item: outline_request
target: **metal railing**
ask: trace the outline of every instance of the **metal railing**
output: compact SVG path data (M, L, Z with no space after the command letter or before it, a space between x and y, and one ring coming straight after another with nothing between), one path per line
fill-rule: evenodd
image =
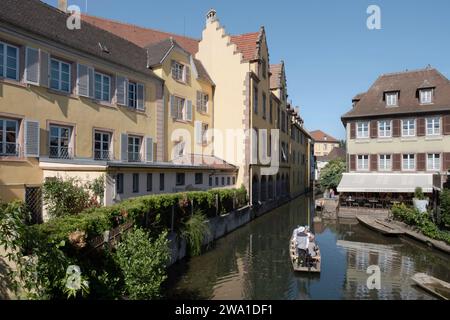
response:
M142 156L140 152L128 152L128 162L142 162Z
M106 160L108 161L113 160L113 153L110 151L95 150L94 153L94 159L97 160Z
M12 143L0 143L0 156L16 157L20 157L22 154L21 150L21 146L20 144Z
M65 159L72 159L73 157L72 148L68 147L60 147L50 146L49 149L49 156L50 158Z

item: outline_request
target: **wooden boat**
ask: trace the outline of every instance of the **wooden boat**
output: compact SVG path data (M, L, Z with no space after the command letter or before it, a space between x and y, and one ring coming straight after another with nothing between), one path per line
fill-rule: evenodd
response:
M296 238L295 234L293 234L290 241L289 248L290 255L291 261L294 271L298 272L302 272L321 273L321 258L320 249L318 245L314 242L313 243L316 248L316 256L312 257L305 252L305 255L299 257L297 248L296 247Z
M427 291L444 300L450 300L450 283L441 280L428 275L424 273L417 273L411 278L418 286Z

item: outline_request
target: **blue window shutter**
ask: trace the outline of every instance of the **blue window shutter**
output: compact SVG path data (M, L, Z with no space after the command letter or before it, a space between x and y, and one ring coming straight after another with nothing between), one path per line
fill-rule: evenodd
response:
M127 104L127 87L126 89L127 82L126 78L119 76L117 76L116 87L116 92L117 104L126 106Z
M94 98L95 88L95 78L94 69L90 67L88 69L88 77L89 93L88 91L89 97Z
M177 118L177 109L176 100L174 96L172 95L170 95L170 109L171 117L173 118Z
M192 121L192 101L188 100L187 102L186 119L186 120L191 121Z
M121 136L121 160L124 161L128 161L128 135L124 133L122 133Z
M80 64L78 64L78 68L77 81L77 87L78 95L80 96L89 97L89 80L88 67L84 65Z
M143 84L138 83L137 86L137 110L145 110L144 106L145 96L145 88Z
M39 85L47 88L49 87L49 71L50 65L49 61L50 57L48 53L44 51L40 50L39 53L40 54L39 61L40 68L39 77Z
M40 50L28 47L26 49L25 74L26 74L25 79L26 82L31 84L38 85L39 83L39 51Z
M25 120L25 125L25 138L24 136L25 145L24 149L26 158L27 157L39 157L40 141L40 126L38 121Z
M147 137L146 140L146 161L149 162L153 162L153 138L149 137Z

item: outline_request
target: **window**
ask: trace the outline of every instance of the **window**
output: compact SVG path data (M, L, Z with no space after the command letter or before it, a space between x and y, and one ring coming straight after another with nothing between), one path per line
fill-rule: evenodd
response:
M379 155L379 170L382 171L390 171L392 168L392 160L391 155Z
M138 107L137 106L137 84L134 82L129 82L128 85L128 106L134 108Z
M324 151L328 151L327 150L328 145L326 144L324 144L323 147Z
M181 186L185 184L185 173L176 173L176 184L177 186Z
M153 187L153 180L152 182L153 177L152 173L148 173L147 176L147 191L150 192L152 191Z
M232 184L235 185L236 183L236 178L234 177L232 177Z
M124 190L124 174L122 173L118 173L116 177L116 190L117 194L123 194Z
M175 96L172 97L175 108L174 112L176 112L175 116L174 118L178 120L185 120L186 118L186 114L185 110L186 100L183 98Z
M202 143L205 144L208 142L207 140L208 136L207 138L207 132L209 127L208 124L204 123L202 123Z
M265 120L266 118L266 112L267 114L266 105L266 95L267 94L263 93L262 100L262 115Z
M68 93L70 93L71 89L71 68L70 64L53 58L51 60L50 85L51 89L52 89Z
M95 99L101 101L105 101L109 102L110 100L110 92L111 80L110 76L108 76L104 74L96 72L95 75Z
M185 81L185 66L182 64L174 61L172 64L172 76L175 80L180 81Z
M197 95L197 104L198 102L197 110L200 112L207 113L208 111L209 95L201 92L198 92Z
M59 126L55 125L50 125L50 140L49 153L49 157L52 158L68 159L72 157L71 142L70 144L71 136L71 131L72 131L70 127Z
M389 106L398 106L398 92L387 92L389 93L385 93L386 105Z
M369 169L369 156L367 155L358 155L357 162L357 170L364 171Z
M141 155L140 151L141 147L141 137L132 136L128 136L128 161L133 162L140 162L141 160Z
M0 156L19 156L19 146L17 145L18 133L18 121L14 120L4 119L0 119Z
M174 158L182 157L184 155L185 143L186 142L179 142L175 145L174 150Z
M358 122L357 125L357 138L369 138L369 122Z
M111 133L98 131L95 131L94 136L94 159L97 160L111 160L110 143L111 145Z
M227 185L230 185L231 184L231 180L230 177L227 177Z
M223 177L221 178L222 186L226 185L225 184L225 178Z
M441 163L440 154L428 154L427 157L427 170L430 171L440 171L441 169Z
M272 100L270 100L269 113L269 120L272 125L273 122L273 104Z
M439 135L441 134L440 129L440 119L441 118L437 117L426 118L427 135L431 136L432 135Z
M253 105L254 113L257 114L258 114L258 91L257 87L254 87L253 99L254 99Z
M1 42L0 43L0 77L2 77L14 80L19 80L19 50L17 47Z
M404 154L402 164L403 170L409 170L407 171L414 170L415 170L415 155L413 154Z
M203 173L196 173L195 176L195 184L200 185L198 184L203 184Z
M133 173L133 193L138 193L139 191L139 173Z
M418 92L420 92L420 103L423 104L430 104L432 103L433 89L429 88L431 89L422 89Z
M209 186L212 186L213 184L213 180L211 176L209 178Z
M215 177L215 185L218 186L219 184L219 178L217 177Z
M413 119L408 119L406 120L402 120L402 136L405 137L415 136L416 135L415 130L415 120Z
M160 173L159 188L160 191L164 191L165 187L165 177L164 173Z
M380 138L384 138L391 137L392 133L391 126L391 121L385 120L378 122L378 135Z

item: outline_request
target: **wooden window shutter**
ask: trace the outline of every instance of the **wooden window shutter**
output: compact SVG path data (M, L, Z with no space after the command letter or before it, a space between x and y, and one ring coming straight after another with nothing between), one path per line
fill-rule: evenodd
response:
M28 83L36 85L40 84L39 83L39 50L37 49L27 47L26 49L25 66L25 82Z
M89 82L88 80L89 90L89 97L94 98L95 96L95 73L93 68L92 67L88 67L88 74Z
M124 133L122 133L121 136L121 160L124 161L128 161L128 135Z
M392 167L393 171L401 171L401 154L394 154L393 157L393 163Z
M450 152L448 152L443 154L443 162L444 170L446 171L450 171Z
M350 171L356 171L356 155L350 155Z
M147 137L146 140L146 161L149 162L153 162L153 139L151 137Z
M377 138L378 136L378 121L374 120L370 122L370 137L373 138Z
M187 99L186 106L186 120L188 121L192 121L193 112L192 111L192 101L188 100Z
M172 60L171 61L171 74L172 78L176 80L176 77L174 72L176 61Z
M371 154L370 157L370 170L373 171L377 171L378 169L378 155L376 154Z
M417 119L417 136L425 136L425 118L421 117Z
M40 141L40 128L39 123L38 121L34 121L26 120L25 123L25 135L24 139L25 143L25 147L24 149L26 158L27 157L39 157Z
M39 79L39 85L47 88L49 87L49 65L50 67L49 61L50 57L48 53L44 51L40 50L39 53L39 62L40 66Z
M202 110L202 93L199 91L197 91L197 99L196 103L197 111L201 112Z
M144 104L144 100L145 94L144 95L145 88L143 84L138 83L137 86L137 110L141 110L141 111L145 110Z
M350 139L355 139L356 137L356 123L354 122L350 122Z
M424 153L421 153L417 154L417 171L426 171L426 154Z
M445 115L443 118L443 131L444 135L450 135L450 115Z
M186 84L190 84L191 82L191 69L190 67L186 65L185 68L185 79L184 79Z
M117 76L116 79L116 100L118 105L127 105L126 101L127 93L127 87L126 89L127 82L126 78L119 76Z
M401 133L400 123L400 119L394 119L393 122L393 137L400 137Z
M78 64L77 71L77 94L80 96L89 97L89 80L88 67L84 65Z
M177 109L176 100L174 96L172 95L170 95L170 109L171 117L173 118L177 118Z

